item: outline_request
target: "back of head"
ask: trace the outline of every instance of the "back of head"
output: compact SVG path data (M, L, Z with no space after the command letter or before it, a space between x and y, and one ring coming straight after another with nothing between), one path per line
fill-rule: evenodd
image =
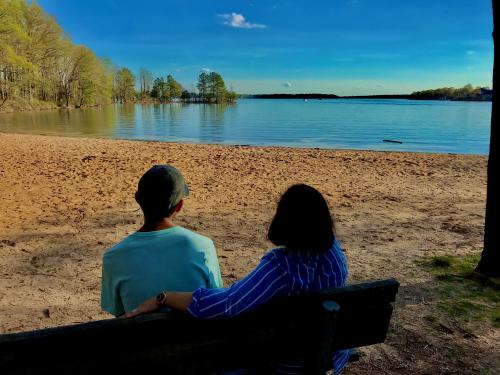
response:
M136 199L144 213L145 217L149 220L154 221L158 221L170 216L181 199L189 194L188 188L182 175L177 169L172 166L166 165L155 165L144 174L139 181L136 195Z
M332 246L334 238L334 224L326 201L319 191L307 185L299 184L291 187L284 193L279 202L276 213L269 228L268 237L273 244L295 250L307 250L315 252L320 252L328 250Z

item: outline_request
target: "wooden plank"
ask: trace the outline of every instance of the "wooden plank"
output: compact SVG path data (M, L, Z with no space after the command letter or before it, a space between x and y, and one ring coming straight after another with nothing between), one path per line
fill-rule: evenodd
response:
M234 319L205 321L197 320L175 312L147 315L132 320L114 319L36 331L5 335L0 335L0 369L2 374L17 373L27 374L90 373L108 368L116 372L155 370L164 371L168 368L168 373L206 373L232 369L268 362L272 359L296 358L324 346L326 338L318 338L325 323L321 318L323 311L322 305L325 300L332 300L340 305L336 332L325 331L335 338L329 344L331 349L344 349L384 342L398 285L395 279L352 285L345 288L333 289L310 295L278 299L256 311Z

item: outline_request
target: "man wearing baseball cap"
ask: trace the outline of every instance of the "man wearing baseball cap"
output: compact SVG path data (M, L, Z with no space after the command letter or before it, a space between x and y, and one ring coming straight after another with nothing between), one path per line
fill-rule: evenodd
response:
M167 165L155 165L143 175L139 182L135 197L144 214L144 223L141 228L107 251L103 257L101 300L101 308L117 317L136 308L144 300L164 290L194 291L198 288L218 288L223 286L216 252L212 240L175 224L174 219L183 207L184 199L189 193L188 187L181 173L174 167Z

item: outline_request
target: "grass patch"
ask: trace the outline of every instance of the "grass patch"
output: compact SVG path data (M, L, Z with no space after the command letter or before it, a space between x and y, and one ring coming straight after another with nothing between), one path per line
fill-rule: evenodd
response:
M451 266L453 259L452 257L448 256L434 256L430 262L430 266L437 268L447 268Z
M480 258L480 254L476 255L462 256L438 256L418 262L424 267L434 274L438 282L436 290L439 296L439 300L436 305L438 309L450 317L471 325L483 324L487 322L492 326L498 328L500 327L500 289L496 283L487 283L483 280L474 277L474 270ZM425 319L430 321L433 319Z
M438 317L437 317L433 315L426 315L422 318L425 320L431 323L434 323L438 321Z

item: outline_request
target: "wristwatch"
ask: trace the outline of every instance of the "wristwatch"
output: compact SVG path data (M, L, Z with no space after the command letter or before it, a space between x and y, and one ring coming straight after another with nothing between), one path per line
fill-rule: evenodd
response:
M167 300L167 296L166 292L160 292L156 297L156 301L159 307L160 306L166 306Z

